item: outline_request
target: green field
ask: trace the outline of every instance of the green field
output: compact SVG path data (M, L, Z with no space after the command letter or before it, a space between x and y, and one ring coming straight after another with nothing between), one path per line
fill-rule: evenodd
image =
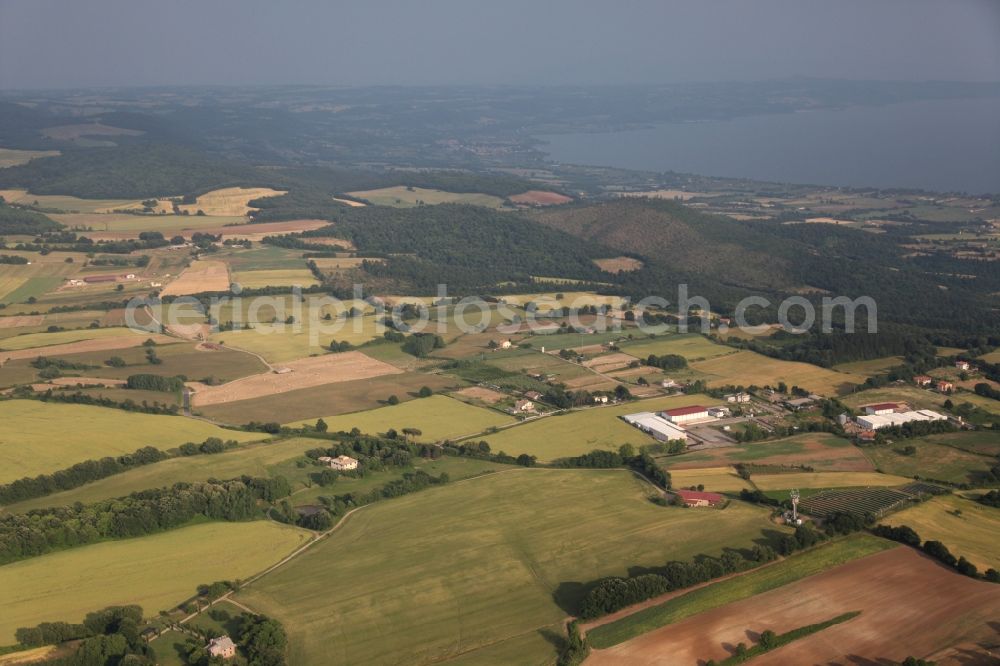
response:
M587 633L592 646L599 649L607 648L658 628L684 619L693 615L766 592L859 558L898 546L891 542L867 535L859 534L840 539L748 573L700 588L656 606L642 610L619 620L596 628Z
M887 357L841 364L835 365L832 369L842 372L871 376L885 373L891 368L903 364L903 358L898 356Z
M541 460L549 461L558 458L583 454L595 449L617 449L621 444L629 443L638 446L654 443L653 438L621 420L620 416L636 412L653 411L698 404L712 404L712 399L700 394L674 397L656 398L607 407L587 408L528 422L485 437L494 451L502 451L515 456L524 453L535 455Z
M547 627L557 628L567 613L552 600L555 592L570 605L580 596L573 582L626 573L627 566L660 565L674 559L687 560L699 553L718 555L725 547L747 547L764 532L780 531L761 509L738 503L721 511L701 512L657 506L648 500L649 487L625 471L520 469L436 488L365 508L349 518L338 533L281 569L240 590L237 600L283 621L290 634L289 664L424 663L468 654L469 663L480 663L470 651L510 639L530 636ZM553 647L535 639L520 644L538 653L518 653L515 663L536 663L555 656Z
M343 324L339 329L333 330L334 324L324 322L324 326L330 326L329 332L311 327L308 322L286 325L282 323L276 324L258 324L251 330L229 331L213 335L211 339L229 346L248 350L260 354L272 363L281 363L312 355L325 353L327 347L332 340L345 341L357 346L381 336L384 331L377 325L375 316L365 316L351 319Z
M245 442L263 438L260 434L226 430L202 421L176 416L149 415L116 409L82 405L48 403L32 400L12 400L0 402L3 417L0 421L0 484L21 478L63 469L83 460L130 453L144 446L168 449L189 441L200 442L209 437L217 437Z
M364 199L375 205L398 207L412 207L423 204L430 205L445 203L457 203L481 206L489 208L500 208L504 202L502 198L481 193L455 193L434 189L400 186L395 186L373 190L350 192L348 194L358 199Z
M916 531L923 540L939 540L947 547L955 557L964 556L983 572L988 568L1000 569L1000 550L997 546L997 539L1000 534L1000 510L982 505L976 502L952 495L935 497L923 503L887 517L883 522L894 526L907 525Z
M791 386L797 386L817 394L830 396L842 393L852 385L863 383L866 377L862 375L840 372L805 363L779 360L749 351L740 351L736 353L703 361L696 361L691 364L691 368L708 376L709 386L741 385L746 386L776 386L780 380Z
M287 269L277 269L240 271L233 273L233 282L240 284L243 289L255 289L273 286L297 286L305 288L316 285L317 281L314 275L307 268L291 268Z
M677 466L692 467L729 466L738 463L772 464L777 465L807 465L821 471L873 469L862 451L847 440L828 433L804 433L783 439L758 442L690 452L679 455L662 457L661 462L671 467L671 472Z
M513 423L514 418L490 409L473 406L443 395L435 395L428 398L420 399L368 411L324 417L330 431L349 431L355 427L363 432L372 434L386 432L390 427L400 431L405 427L418 428L423 434L415 438L419 441L433 442L482 432L492 427ZM316 420L307 420L289 424L293 427L313 424Z
M69 330L49 333L36 333L4 338L0 347L4 350L13 351L36 348L81 341L141 335L148 338L151 334L143 332L137 332L125 327L112 327L108 328ZM44 353L44 349L40 349L40 353Z
M242 216L208 216L160 214L94 213L93 212L51 214L51 218L71 229L81 230L80 235L87 236L89 231L97 233L104 232L127 233L134 236L143 231L158 231L168 238L174 235L191 233L195 231L209 229L213 230L228 226L245 224L248 220Z
M753 486L737 474L735 468L729 467L710 467L708 468L698 468L674 470L670 470L672 484L673 488L687 488L702 485L706 491L717 492L737 492L745 488L750 490Z
M873 472L837 472L814 472L767 474L753 474L752 479L753 483L760 489L765 491L801 488L885 487L903 485L913 480L905 477Z
M693 333L688 334L662 335L654 338L621 343L620 347L623 352L644 360L650 355L661 355L674 354L682 356L689 361L709 359L735 353L737 349L715 343L701 335Z
M975 482L982 472L987 472L997 462L995 455L981 455L957 448L962 446L961 438L949 438L956 443L950 446L940 443L940 436L933 436L924 438L901 440L889 445L868 447L865 451L877 468L887 473L910 477L918 475L924 478L941 480L959 484ZM952 433L956 435L990 435L994 443L994 450L1000 450L1000 433ZM917 451L911 455L905 455L899 452L906 446L913 446Z
M850 407L856 408L862 405L884 402L905 402L915 409L925 409L940 410L946 396L923 389L910 386L892 386L884 388L866 390L846 396L841 400Z
M0 566L0 587L3 591L4 612L0 617L0 643L12 643L15 629L45 621L80 622L86 613L116 604L139 604L150 618L193 596L199 584L248 577L275 563L310 538L307 531L271 522L256 521L244 523L206 523L139 538L95 544Z

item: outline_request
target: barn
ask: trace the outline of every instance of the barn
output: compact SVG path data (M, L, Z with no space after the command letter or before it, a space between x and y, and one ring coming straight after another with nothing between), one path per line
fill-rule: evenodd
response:
M689 490L675 490L674 492L677 496L686 506L691 507L717 506L724 501L724 497L717 493Z
M666 410L661 413L662 417L675 424L683 423L708 419L709 417L708 408L696 405Z

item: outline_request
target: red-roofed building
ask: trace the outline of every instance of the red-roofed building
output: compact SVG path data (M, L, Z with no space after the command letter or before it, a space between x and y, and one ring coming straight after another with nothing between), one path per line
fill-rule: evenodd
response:
M699 491L685 490L675 490L674 493L689 507L716 506L725 500L722 495L716 493Z
M925 375L917 375L913 377L914 383L918 386L927 386L931 385L933 381L932 377Z
M867 415L882 415L894 413L898 406L897 403L877 403L879 404L866 405L864 408Z
M675 423L680 423L706 419L709 418L708 410L705 406L692 406L677 408L663 411L661 415L669 421Z

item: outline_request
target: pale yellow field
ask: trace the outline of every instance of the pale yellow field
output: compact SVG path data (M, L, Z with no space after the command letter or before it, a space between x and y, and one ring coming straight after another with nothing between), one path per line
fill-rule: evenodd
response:
M221 261L205 260L196 260L182 272L180 276L171 282L161 291L161 295L187 295L210 291L229 291L231 281L227 264Z
M323 353L332 340L345 341L357 346L381 336L384 332L384 328L377 325L374 316L354 317L342 323L342 327L336 330L336 322L323 323L322 327L311 327L307 324L258 324L252 329L225 332L213 335L211 339L229 346L248 350L260 354L272 363L280 363Z
M59 155L61 151L47 151L23 150L0 148L0 168L4 168L24 164L36 158L55 156Z
M734 354L692 363L691 368L709 376L709 387L721 386L729 384L746 386L755 385L760 386L775 385L782 380L789 386L797 386L821 395L838 395L846 385L863 383L867 377L858 374L839 372L804 363L784 361L768 357L749 351L740 351Z
M874 472L833 472L765 474L752 474L752 480L755 485L762 490L779 490L793 488L828 488L869 487L880 486L884 487L904 485L912 481L910 478Z
M1000 551L997 547L997 536L1000 532L1000 511L954 495L936 497L918 505L891 515L882 521L893 526L906 525L914 529L923 540L938 540L945 544L955 557L964 556L982 571L988 568L1000 569Z
M431 442L478 433L493 427L514 423L514 418L493 410L474 406L443 395L435 395L428 398L408 401L398 405L382 407L367 411L324 417L331 432L348 431L356 427L365 433L376 434L394 427L398 432L405 428L417 428L423 433L415 438L419 441ZM289 424L293 427L315 424L315 418Z
M234 273L232 282L239 284L243 288L253 289L271 286L294 286L307 287L316 285L317 281L312 272L305 268L300 269L280 269L240 271Z
M350 207L364 207L367 205L364 203L359 201L355 201L341 198L333 197L333 200L339 203L346 205Z
M125 327L71 330L49 333L40 333L21 335L5 339L0 346L4 351L14 351L59 345L86 340L92 340L142 335L143 340L150 336L146 333L137 333ZM42 349L40 353L45 353Z
M408 188L404 185L364 191L348 192L351 196L366 200L376 205L400 207L414 207L421 203L429 205L445 203L459 203L475 205L491 208L500 208L503 204L503 200L495 196L479 193L452 193L434 189L414 188Z
M1000 363L1000 349L991 352L978 358L990 363Z
M249 201L256 199L283 195L287 192L266 188L251 188L233 187L211 191L198 197L195 204L181 204L179 209L188 211L193 215L199 210L203 211L207 216L244 216L252 210L257 210L248 205Z
M25 205L32 205L36 202L40 207L60 210L68 212L78 212L83 213L106 212L116 209L123 209L141 203L135 200L119 199L83 199L71 196L57 195L37 195L21 189L0 190L0 195L9 203L15 203Z
M177 235L189 237L193 231L213 231L230 225L246 223L246 218L241 216L206 216L163 214L148 214L106 213L96 212L94 213L66 213L50 214L49 217L73 230L81 230L83 235L99 240L104 240L133 237L140 231L158 231L168 238Z
M309 539L310 532L270 521L256 521L244 523L207 523L138 538L95 544L0 566L0 587L4 592L4 611L0 616L0 643L13 644L15 629L45 621L80 622L87 613L112 605L136 604L142 606L146 617L155 617L159 611L169 609L195 595L197 585L219 580L245 579L279 561Z
M22 477L54 472L85 460L130 453L144 446L152 446L164 450L189 442L201 442L210 436L244 442L264 439L260 434L226 430L206 422L179 416L153 415L95 406L24 400L10 400L2 403L0 423L0 483L8 483Z
M672 488L687 488L693 486L704 485L705 491L718 492L729 492L750 489L751 485L736 474L735 468L731 467L698 468L678 470L670 469Z

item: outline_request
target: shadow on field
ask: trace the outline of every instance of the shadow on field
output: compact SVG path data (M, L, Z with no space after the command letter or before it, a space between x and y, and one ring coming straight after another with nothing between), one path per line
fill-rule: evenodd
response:
M554 601L559 608L569 615L578 616L584 596L601 581L592 581L587 583L575 582L563 582L556 589L552 596Z

